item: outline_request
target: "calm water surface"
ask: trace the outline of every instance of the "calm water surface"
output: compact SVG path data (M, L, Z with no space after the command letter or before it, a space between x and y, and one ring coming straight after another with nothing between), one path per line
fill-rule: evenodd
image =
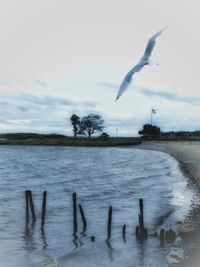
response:
M185 179L179 169L177 162L170 156L161 152L148 151L131 148L96 148L24 146L0 146L0 255L2 267L69 266L129 266L133 267L144 266L166 266L170 263L178 261L182 258L184 251L176 244L161 248L157 238L151 237L143 244L137 243L134 235L135 227L138 223L138 198L144 198L145 210L145 223L148 227L150 232L159 231L160 227L171 227L175 230L190 210L194 192L188 187ZM82 233L82 225L80 215L78 219L78 233L76 241L72 235L72 201L71 196L72 192L77 192L79 202L83 206L88 223L87 233ZM30 224L28 229L25 228L25 204L24 191L28 189L32 190L35 205L37 220L34 225ZM107 213L109 204L113 204L113 226L112 239L109 247L106 241ZM40 217L42 201L42 193L45 189L48 193L47 200L47 213L45 229L41 232L40 225ZM122 224L127 224L127 232L126 241L122 240L121 229ZM91 235L96 235L96 242L92 244L90 240Z

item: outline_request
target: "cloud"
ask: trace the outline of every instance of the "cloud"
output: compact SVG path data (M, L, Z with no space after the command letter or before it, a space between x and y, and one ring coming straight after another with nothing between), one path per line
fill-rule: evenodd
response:
M64 106L77 107L87 107L94 108L99 104L96 102L92 102L86 101L78 102L68 99L67 97L54 95L52 94L47 94L39 95L33 94L23 93L16 96L13 96L13 100L14 99L17 101L23 102L28 106L32 105L41 106L49 106L60 107Z
M35 83L40 86L46 88L44 87L48 87L48 85L45 81L37 79L33 79L34 83Z
M110 83L100 83L96 84L98 85L105 88L105 87L110 88L114 90L118 89L119 87L119 85Z
M16 79L12 78L4 78L0 77L0 84L3 85L9 86L15 84L16 83Z
M57 96L48 94L38 95L23 93L24 94L19 94L19 95L15 97L15 99L23 101L30 105L31 104L33 104L39 106L39 105L44 106L58 106L56 105L63 106L72 106L77 105L79 104L65 97ZM81 104L83 103L78 103Z
M166 100L187 103L193 105L200 105L200 98L198 97L181 96L175 93L161 91L157 91L147 88L140 88L138 91L144 95L150 97L156 97L161 98Z
M75 111L78 115L84 113L89 113L92 111L96 112L98 103L80 101L75 102L65 97L47 94L40 95L24 93L13 95L1 95L0 106L0 122L1 132L41 132L57 132L71 134L71 127L69 118Z

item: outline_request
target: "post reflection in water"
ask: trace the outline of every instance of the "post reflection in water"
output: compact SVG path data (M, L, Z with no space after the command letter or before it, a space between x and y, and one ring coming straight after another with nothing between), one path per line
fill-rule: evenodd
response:
M26 251L30 253L35 250L37 249L37 244L34 239L35 231L35 223L32 223L29 227L26 223L25 229L24 240L24 247Z
M73 233L73 238L74 236L73 241L73 243L75 247L74 248L73 250L76 250L78 247L78 235L75 233Z
M108 250L107 249L108 253L108 254L110 261L113 261L114 259L113 255L113 251L114 251L110 241L111 240L107 239L106 242Z
M43 249L46 249L48 245L47 242L45 232L45 230L42 226L41 228L41 239L43 243Z
M86 231L82 231L81 233L80 231L80 235L81 235L79 239L79 241L80 247L84 245L83 239L85 239L83 238L87 236L85 232Z

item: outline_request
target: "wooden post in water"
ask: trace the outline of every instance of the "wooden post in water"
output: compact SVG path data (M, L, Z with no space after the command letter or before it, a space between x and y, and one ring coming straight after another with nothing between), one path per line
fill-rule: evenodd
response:
M112 206L109 205L108 216L108 220L107 235L107 239L108 241L111 237L112 231Z
M32 191L28 190L28 194L29 198L31 211L32 215L32 222L35 222L36 220L36 218L34 206L32 195Z
M137 240L141 239L140 238L140 230L139 226L136 226L135 233Z
M77 206L76 197L76 193L74 193L72 194L73 206L73 234L74 234L76 233L78 229L77 216Z
M143 203L143 199L139 199L139 204L140 212L138 218L139 216L139 226L137 226L135 231L136 235L136 238L139 240L145 240L147 238L148 234L147 228L144 227L144 214Z
M165 231L166 230L162 229L160 231L160 243L162 247L164 245L165 237Z
M86 220L82 206L82 205L79 204L79 208L81 216L83 223L83 231L86 231L87 227L87 223Z
M91 242L95 242L95 236L91 236L91 238L90 236Z
M165 238L166 242L171 243L173 243L176 239L176 233L171 229L165 232Z
M27 189L25 192L26 207L26 225L30 224L29 223L29 194Z
M45 224L46 210L46 203L47 191L44 191L43 194L42 210L41 221L41 228L43 228Z
M122 231L123 239L126 240L126 224L124 224L122 228Z
M139 217L139 225L142 232L144 229L144 219L143 204L143 199L139 199L140 214Z

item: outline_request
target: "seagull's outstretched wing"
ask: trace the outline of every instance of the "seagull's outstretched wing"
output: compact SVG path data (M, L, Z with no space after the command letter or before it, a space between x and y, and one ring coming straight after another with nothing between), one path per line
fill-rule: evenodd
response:
M131 82L132 78L132 77L134 74L135 73L140 71L143 66L144 65L140 65L139 63L133 67L126 75L123 80L120 86L117 96L115 101L117 101L127 88Z
M156 42L156 38L161 34L164 29L162 29L151 37L148 41L144 54L137 65L134 66L126 75L123 80L121 84L117 95L116 100L117 101L127 88L130 84L132 79L133 74L140 71L144 66L149 64L149 60L151 56L152 52Z
M141 65L144 61L144 65L148 64L150 58L153 50L155 46L156 42L156 38L162 33L164 29L161 30L152 36L148 41L147 45L145 49L144 55L142 57L140 61L140 63Z

